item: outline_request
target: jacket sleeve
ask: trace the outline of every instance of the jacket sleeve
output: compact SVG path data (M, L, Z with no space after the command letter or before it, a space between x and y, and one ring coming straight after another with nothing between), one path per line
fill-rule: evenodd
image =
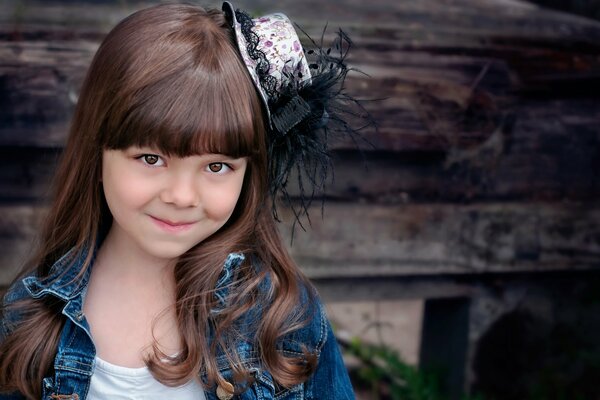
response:
M330 324L325 314L323 314L326 339L320 352L317 368L314 373L305 384L305 398L311 399L328 400L355 400L354 392L349 377L348 372L343 361L340 348L334 335Z

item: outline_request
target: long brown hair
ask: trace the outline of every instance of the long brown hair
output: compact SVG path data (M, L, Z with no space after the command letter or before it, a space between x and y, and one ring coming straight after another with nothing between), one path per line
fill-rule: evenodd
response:
M225 353L236 376L248 378L233 345L238 339L236 325L249 310L262 309L261 317L251 332L263 364L281 386L290 386L305 380L315 368L315 357L308 353L299 358L291 358L277 351L277 342L283 336L306 322L297 305L308 283L288 254L278 234L267 193L267 167L264 120L259 99L235 46L232 33L220 11L203 9L196 6L171 4L157 6L136 12L119 23L106 37L97 51L83 84L70 129L69 137L55 179L54 199L42 229L40 249L21 275L35 272L40 277L48 276L50 268L58 258L72 248L79 250L97 241L112 221L100 184L101 158L103 149L124 149L133 145L155 147L167 154L181 157L208 152L248 158L248 165L241 194L233 215L223 228L179 258L174 271L176 282L176 313L184 350L168 363L160 362L162 355L156 346L146 363L156 378L167 385L179 385L205 372L208 386L223 381L216 363L216 354ZM20 392L30 398L40 398L42 378L51 371L61 329L64 323L60 301L49 296L39 299L25 299L18 304L21 321L0 345L0 390ZM249 256L236 272L234 282L229 289L228 306L216 315L210 311L217 305L214 290L226 256L232 252L242 252ZM271 285L268 291L258 289L267 276ZM208 323L214 334L214 341L206 337ZM90 267L91 260L88 256L80 273Z

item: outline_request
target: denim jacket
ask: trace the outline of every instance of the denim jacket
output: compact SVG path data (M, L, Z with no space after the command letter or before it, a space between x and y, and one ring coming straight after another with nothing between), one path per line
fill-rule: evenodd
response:
M43 388L43 399L81 400L86 398L94 368L96 350L91 335L89 326L82 310L90 272L89 267L81 280L75 278L86 256L85 252L72 259L68 253L54 264L48 277L44 279L32 275L20 280L9 289L4 298L4 304L8 305L27 296L38 298L45 296L54 296L65 302L62 313L66 318L59 342L54 364L54 374L45 378L41 384ZM354 399L352 388L336 341L321 303L316 303L314 316L308 325L283 339L280 350L290 355L302 354L302 346L317 353L318 359L317 369L307 381L288 389L284 389L275 384L270 372L261 367L257 351L251 343L243 342L236 347L241 360L255 378L242 394L231 397L217 387L205 390L206 400L238 399L242 400L269 399L289 400L294 399ZM227 287L232 281L233 271L244 259L243 254L231 253L225 262L222 273L217 283L216 292L219 301L225 301ZM0 340L11 332L11 327L18 323L19 315L4 314L0 327ZM223 377L233 383L231 370L225 356L217 356L217 363ZM0 395L0 400L24 398L20 394Z

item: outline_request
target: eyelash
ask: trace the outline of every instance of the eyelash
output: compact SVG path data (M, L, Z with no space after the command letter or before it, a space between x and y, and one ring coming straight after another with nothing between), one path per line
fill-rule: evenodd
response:
M146 165L150 167L157 167L163 165L155 165L159 162L165 163L161 156L154 154L142 154L135 157L136 160L140 160ZM233 171L234 169L230 164L222 162L212 162L207 165L206 170L214 174L222 174L228 172L223 170L215 171L210 170L210 166L218 164L227 169ZM153 164L147 161L146 157L156 157L157 161Z
M209 168L213 165L219 164L220 165L231 171L233 171L233 169L230 164L229 164L222 162L212 162L214 163L209 163L206 168L206 170L214 174L222 174L228 171L226 170L225 172L221 167L221 170L217 171L213 171Z
M161 156L154 154L142 154L140 155L135 157L136 160L141 160L143 164L144 164L150 167L154 167L163 166L161 165L156 165L160 160L164 165L164 161ZM146 159L148 157L156 157L157 159L156 163L153 164L148 162Z

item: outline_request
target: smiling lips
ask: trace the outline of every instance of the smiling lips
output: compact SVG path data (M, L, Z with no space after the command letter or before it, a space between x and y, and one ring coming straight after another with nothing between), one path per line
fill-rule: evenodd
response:
M175 222L167 220L160 219L153 216L150 216L152 220L157 226L166 231L171 232L178 232L186 230L191 228L196 222Z

